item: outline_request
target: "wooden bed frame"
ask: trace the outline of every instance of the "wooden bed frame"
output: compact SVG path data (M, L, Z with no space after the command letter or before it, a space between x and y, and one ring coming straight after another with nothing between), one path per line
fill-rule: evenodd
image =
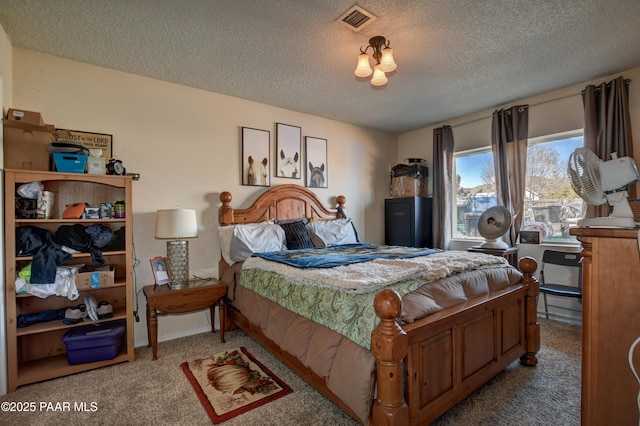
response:
M230 322L238 326L324 395L360 422L376 425L424 425L434 420L519 358L522 365L535 366L540 345L540 329L537 321L538 283L533 275L538 265L533 258L525 257L520 260L519 267L524 276L520 283L432 314L408 324L400 324L397 319L401 311L403 301L395 291L383 290L375 298L375 310L381 321L372 334L371 351L376 359L377 395L369 419L361 419L333 393L328 388L325 381L292 355L283 350L231 306L226 310ZM304 217L318 219L334 219L341 216L338 212L326 209L311 191L298 185L281 185L267 190L247 209L233 209L230 204L233 196L227 191L220 194L219 224L224 225L251 223L272 219L295 219ZM344 209L345 197L339 195L336 199L339 208ZM228 265L220 260L220 277Z

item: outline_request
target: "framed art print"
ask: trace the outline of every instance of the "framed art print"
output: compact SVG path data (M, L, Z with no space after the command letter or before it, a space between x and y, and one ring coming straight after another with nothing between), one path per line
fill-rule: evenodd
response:
M113 136L109 134L105 134L65 129L56 128L52 134L51 133L53 141L71 141L79 143L88 149L98 149L102 150L102 157L108 161L109 159L114 158L113 155L112 143Z
M155 286L165 285L169 285L170 288L172 282L170 269L168 263L167 258L158 256L150 259L151 266L153 273L155 281Z
M301 163L301 128L299 127L280 123L276 123L276 136L277 140L276 159L276 170L275 174L277 177L298 179L302 178L300 169Z
M268 170L270 159L270 133L269 131L250 128L246 127L242 127L242 185L257 186L270 186L270 182Z
M305 140L306 166L306 186L314 188L327 188L328 186L327 144L327 140L325 139L307 136Z

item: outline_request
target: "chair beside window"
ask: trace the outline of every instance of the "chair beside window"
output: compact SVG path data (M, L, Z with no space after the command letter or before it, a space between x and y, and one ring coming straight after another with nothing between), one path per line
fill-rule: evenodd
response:
M575 298L582 302L582 266L581 261L582 257L579 253L550 250L544 250L541 268L539 275L540 285L540 291L543 296L546 319L550 318L549 308L562 309L575 312L582 312L582 310L560 305L549 304L547 300L547 296L570 298ZM571 276L572 280L565 278Z

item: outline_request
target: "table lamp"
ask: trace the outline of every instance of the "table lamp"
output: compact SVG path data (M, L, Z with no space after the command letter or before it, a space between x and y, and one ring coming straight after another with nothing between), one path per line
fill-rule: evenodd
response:
M171 271L172 285L178 287L186 285L189 279L189 263L188 242L185 238L193 238L197 237L197 223L195 210L185 209L170 209L166 210L158 210L156 216L155 239L170 239L167 242L167 257Z

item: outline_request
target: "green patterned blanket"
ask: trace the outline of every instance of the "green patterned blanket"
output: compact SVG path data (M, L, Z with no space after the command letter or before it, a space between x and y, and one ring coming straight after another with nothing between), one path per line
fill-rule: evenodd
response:
M293 312L323 325L343 335L366 349L370 348L371 333L379 322L374 309L374 299L380 289L387 288L395 290L402 296L427 283L465 271L501 267L510 267L504 258L485 254L456 251L448 251L410 259L396 259L391 262L378 260L328 269L300 269L290 266L253 257L246 260L241 271L241 285L272 301L277 303ZM370 285L370 279L375 281L375 285Z

